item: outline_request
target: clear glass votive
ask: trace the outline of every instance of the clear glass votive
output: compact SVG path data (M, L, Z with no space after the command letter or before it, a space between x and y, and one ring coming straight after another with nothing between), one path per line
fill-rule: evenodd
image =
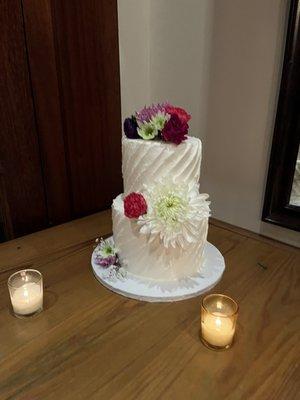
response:
M20 317L29 317L37 314L43 310L43 280L42 275L39 271L32 269L26 269L17 272L11 275L8 280L8 287L10 295L11 302L13 310L15 316Z
M228 349L232 345L235 332L238 313L238 305L233 299L225 295L219 294L210 294L203 298L201 306L201 339L204 344L211 349L218 350Z

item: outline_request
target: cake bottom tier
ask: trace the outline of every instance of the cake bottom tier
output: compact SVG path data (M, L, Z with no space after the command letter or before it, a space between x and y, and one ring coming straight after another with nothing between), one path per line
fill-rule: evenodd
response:
M203 219L199 232L199 242L190 244L184 249L178 248L165 248L161 243L159 238L149 243L146 235L140 233L136 221L128 218L124 215L124 211L122 195L119 195L114 201L112 207L113 235L115 244L118 250L119 257L122 265L131 274L148 279L152 279L156 281L172 281L195 275L200 272L202 261L203 252L207 237L208 223L208 218Z

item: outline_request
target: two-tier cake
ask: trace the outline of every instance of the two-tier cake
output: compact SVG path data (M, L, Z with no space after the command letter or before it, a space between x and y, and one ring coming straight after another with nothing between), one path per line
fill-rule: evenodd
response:
M113 200L112 211L114 244L103 241L98 245L97 256L100 265L106 267L113 263L130 275L151 282L173 282L197 275L201 269L208 228L209 208L208 195L199 193L199 182L202 150L201 141L197 138L188 136L188 122L191 116L183 109L165 103L145 108L124 122L124 131L125 135L122 139L122 167L124 186L124 193Z

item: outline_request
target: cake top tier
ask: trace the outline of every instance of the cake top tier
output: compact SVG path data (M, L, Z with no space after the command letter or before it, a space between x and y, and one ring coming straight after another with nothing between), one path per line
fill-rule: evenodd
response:
M156 140L129 139L124 137L122 141L122 168L125 194L143 191L143 185L152 185L167 179L171 180L175 183L198 183L200 176L200 172L202 148L200 139L189 137L179 145Z
M124 185L124 193L138 192L143 190L144 185L152 185L167 179L179 184L182 183L198 183L200 175L201 155L201 140L187 136L189 127L188 123L191 117L183 108L173 106L167 102L146 107L124 120L124 132L126 137L123 138L122 145L123 162L122 166Z

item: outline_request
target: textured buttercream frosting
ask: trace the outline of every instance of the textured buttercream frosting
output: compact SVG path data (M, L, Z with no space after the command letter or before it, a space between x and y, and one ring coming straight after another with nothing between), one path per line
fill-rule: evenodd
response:
M196 274L201 269L203 252L206 241L208 226L208 219L206 215L201 219L191 221L193 228L197 225L197 234L188 235L186 240L179 246L167 247L159 235L149 238L151 233L147 234L147 229L143 228L146 234L141 233L141 226L136 219L127 218L124 214L124 206L123 197L132 192L139 192L146 195L146 200L149 201L149 194L147 195L147 188L157 188L164 182L172 181L172 185L186 185L197 190L199 182L202 150L201 141L196 138L190 137L179 145L156 140L127 139L125 136L122 141L124 194L118 196L114 201L112 207L113 231L114 239L122 266L126 268L129 273L148 280L159 281L176 281ZM194 201L203 201L195 195ZM186 228L188 233L189 226L187 224Z
M123 195L119 195L113 202L112 211L114 241L117 248L122 266L130 273L139 277L156 281L175 281L194 275L199 272L202 264L202 257L207 235L208 223L208 218L204 218L201 223L199 231L199 239L196 243L192 243L188 245L183 249L179 247L175 248L167 248L163 246L159 238L150 243L146 235L141 234L135 220L128 218L124 215Z
M152 185L166 178L172 178L174 183L198 183L200 176L200 172L202 149L201 142L199 138L190 137L179 145L168 143L161 141L150 141L139 139L132 140L125 137L122 140L122 167L125 195L129 193L142 191L144 184L148 185Z

